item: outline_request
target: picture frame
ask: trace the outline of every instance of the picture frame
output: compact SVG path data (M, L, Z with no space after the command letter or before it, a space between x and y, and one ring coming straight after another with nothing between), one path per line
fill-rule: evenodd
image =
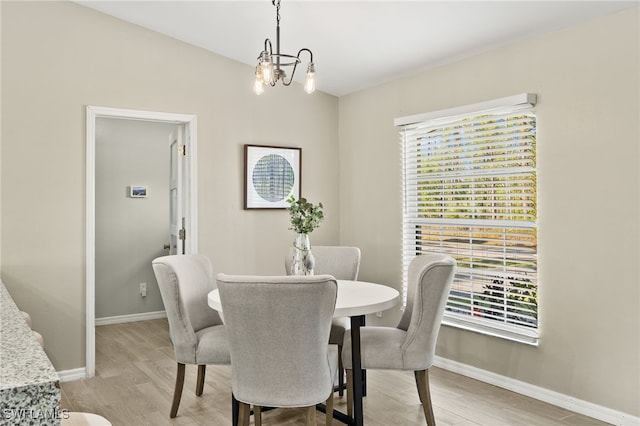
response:
M128 188L130 188L129 195L132 198L146 198L147 196L148 190L147 186L133 185L132 185Z
M297 199L301 196L301 148L244 144L244 172L245 176L244 195L244 209L284 209L288 208L287 198L292 195Z

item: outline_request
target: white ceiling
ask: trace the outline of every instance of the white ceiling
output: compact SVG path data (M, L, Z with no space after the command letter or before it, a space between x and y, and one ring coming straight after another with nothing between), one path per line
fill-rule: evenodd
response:
M640 6L640 1L525 1L521 0L501 1L381 1L281 0L281 52L295 55L303 46L313 51L318 90L340 96L513 42L617 12L623 9ZM200 1L90 1L77 3L253 66L264 45L265 38L270 38L275 51L276 10L270 0ZM296 80L303 76L304 69L296 71Z

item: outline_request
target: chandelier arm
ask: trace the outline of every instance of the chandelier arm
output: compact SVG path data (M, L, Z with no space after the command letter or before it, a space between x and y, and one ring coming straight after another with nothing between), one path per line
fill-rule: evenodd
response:
M306 48L303 48L299 50L299 51L295 58L296 58L296 60L294 64L293 62L293 67L288 82L284 79L281 79L283 86L287 86L291 85L298 64L301 63L300 56L302 52L306 52L309 54L310 58L310 63L313 63L313 54L311 50Z
M280 80L284 86L289 86L291 85L293 81L293 77L295 72L295 65L291 75L289 78L288 83L284 78Z
M266 38L264 44L264 51L268 53L271 57L272 53L272 44L270 39L268 38Z
M303 49L300 49L297 55L298 60L299 59L302 52L306 52L309 54L310 58L310 61L312 64L313 60L313 54L311 50L306 48L301 48Z

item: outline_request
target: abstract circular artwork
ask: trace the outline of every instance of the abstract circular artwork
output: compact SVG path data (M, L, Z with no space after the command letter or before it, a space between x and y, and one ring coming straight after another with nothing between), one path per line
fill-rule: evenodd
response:
M287 159L280 155L276 154L269 154L263 156L257 161L253 170L252 182L256 192L262 199L271 202L276 202L283 201L291 192L293 188L295 180L294 169Z
M244 149L245 188L244 193L244 209L285 209L289 206L286 201L289 196L299 199L301 187L300 173L301 169L301 148L258 145L245 144Z

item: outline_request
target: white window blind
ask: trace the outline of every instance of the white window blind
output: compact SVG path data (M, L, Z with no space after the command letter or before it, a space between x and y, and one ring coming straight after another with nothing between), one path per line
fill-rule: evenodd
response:
M458 261L457 271L447 304L443 323L536 345L538 336L538 308L536 201L536 118L532 108L532 95L505 98L507 105L498 106L491 100L491 110L482 110L482 103L454 116L434 113L425 115L427 119L415 122L417 116L409 117L409 123L401 126L403 161L403 252L405 297L408 264L415 256L430 252L447 253ZM513 102L522 98L525 102Z

